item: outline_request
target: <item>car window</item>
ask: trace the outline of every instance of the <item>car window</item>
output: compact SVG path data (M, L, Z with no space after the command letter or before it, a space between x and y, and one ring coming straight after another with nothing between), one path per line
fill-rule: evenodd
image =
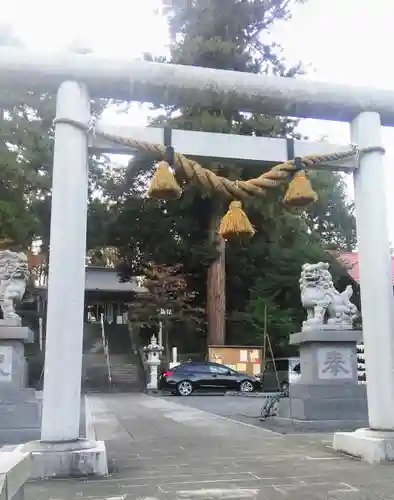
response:
M277 360L276 363L276 370L279 371L288 371L289 363L289 362L286 358L285 360L281 359L283 360Z
M229 368L227 367L211 364L213 365L209 365L209 370L210 368L211 373L225 375L229 373Z
M209 365L205 364L198 364L200 365L195 365L195 367L194 371L195 371L199 373L210 373L210 369Z
M173 371L180 372L191 372L195 371L195 365L194 365L190 363L187 363L183 365L178 365L178 366L173 368Z
M273 372L278 371L276 372L285 371L287 372L289 369L289 360L287 359L275 359L273 363L272 361L267 362L265 371L269 372Z
M300 374L301 371L300 364L299 362L298 364L294 366L293 371Z
M294 370L295 367L300 363L299 359L295 358L290 358L289 361L289 368L290 370Z
M272 362L267 362L266 365L265 370L268 371L273 371L273 366Z
M179 371L191 373L210 373L210 370L208 365L204 363L184 363L186 364L179 366L177 372L179 369Z

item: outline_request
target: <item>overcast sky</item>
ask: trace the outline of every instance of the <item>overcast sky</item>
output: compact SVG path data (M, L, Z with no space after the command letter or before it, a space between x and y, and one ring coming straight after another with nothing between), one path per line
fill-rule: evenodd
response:
M309 67L309 77L314 80L394 89L394 66L388 41L392 40L394 13L394 0L309 0L306 4L297 7L291 21L277 25L275 35L284 47L286 57L292 62L300 60ZM161 55L166 52L167 36L166 22L157 11L161 4L160 0L113 0L109 3L87 0L69 0L65 2L50 0L14 0L1 6L1 23L9 23L18 37L30 48L54 52L60 51L74 43L91 48L95 54L123 59L139 57L143 51ZM349 140L348 124L307 120L303 122L301 130L311 138L320 138L323 134L332 142L348 144ZM127 117L108 112L105 119L132 125L146 125L146 108L136 105ZM385 128L384 135L388 184L394 185L394 132ZM391 240L394 241L394 200L388 200ZM349 178L349 193L352 197L351 182Z

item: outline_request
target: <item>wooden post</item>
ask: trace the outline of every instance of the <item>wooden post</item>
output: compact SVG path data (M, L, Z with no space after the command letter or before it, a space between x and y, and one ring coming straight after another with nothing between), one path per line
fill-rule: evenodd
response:
M211 265L208 271L207 280L207 316L208 330L207 345L225 345L226 317L226 291L225 256L226 245L225 241L218 233L221 215L218 211L212 217L209 232L209 240L215 245L218 252L218 257Z

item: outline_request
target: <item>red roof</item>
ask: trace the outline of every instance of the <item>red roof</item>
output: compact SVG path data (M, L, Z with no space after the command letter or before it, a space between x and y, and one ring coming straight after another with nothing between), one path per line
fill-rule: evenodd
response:
M335 252L337 259L342 263L348 268L348 272L352 279L358 283L360 282L359 271L359 257L358 252ZM392 282L394 287L394 256L391 260L392 264Z

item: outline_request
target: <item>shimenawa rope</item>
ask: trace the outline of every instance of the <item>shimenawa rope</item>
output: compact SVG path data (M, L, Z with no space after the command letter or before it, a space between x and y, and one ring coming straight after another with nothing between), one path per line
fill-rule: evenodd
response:
M304 171L311 167L349 158L364 153L374 151L385 152L381 147L368 148L361 150L356 146L352 146L348 151L319 155L315 155L292 159L272 167L269 171L256 178L245 180L232 181L216 174L212 171L203 167L197 162L186 157L183 154L171 151L171 165L174 169L176 175L187 182L197 182L205 189L212 192L216 191L225 197L237 201L230 204L230 208L228 212L223 218L219 232L226 239L235 234L239 236L251 236L255 232L246 215L243 211L239 200L245 200L255 196L263 196L268 188L276 188L290 180L290 183L283 202L289 206L303 207L312 202L317 200L317 195L313 190ZM167 159L168 146L140 141L130 138L119 137L97 130L94 123L87 124L68 118L56 118L53 123L68 124L74 126L91 134L134 151L146 152L151 154L158 160ZM182 190L172 173L168 162L160 161L148 191L150 196L162 199L174 199L180 197Z

